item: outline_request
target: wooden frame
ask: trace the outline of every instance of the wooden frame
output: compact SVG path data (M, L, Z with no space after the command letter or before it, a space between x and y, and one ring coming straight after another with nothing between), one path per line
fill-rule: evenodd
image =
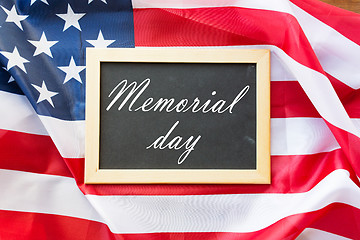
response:
M266 184L270 183L270 54L269 50L212 49L189 49L167 48L113 49L100 49L88 48L86 54L87 69L86 76L87 81L86 92L86 145L85 168L85 184L119 183L152 184L158 183L209 184L236 184L241 183L262 184ZM99 169L99 142L100 120L100 62L169 62L202 63L256 63L257 93L256 97L257 105L256 113L257 117L256 145L257 155L256 170L215 170L201 169L197 170L189 169L180 170L170 169Z

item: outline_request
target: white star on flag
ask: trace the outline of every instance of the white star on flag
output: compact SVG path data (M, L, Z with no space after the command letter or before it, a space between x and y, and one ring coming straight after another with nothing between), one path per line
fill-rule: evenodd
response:
M9 77L8 83L14 82L16 80L13 78L14 77L10 75L10 79ZM4 67L1 67L5 70L8 70Z
M26 59L20 56L19 52L18 51L16 46L11 54L11 52L1 51L0 52L0 53L8 59L7 70L9 70L13 67L16 66L18 67L26 73L27 73L25 68L24 63L26 63L30 62Z
M82 81L80 77L79 73L85 69L85 66L78 66L76 65L74 60L72 56L70 60L69 66L63 66L57 67L61 70L66 73L65 79L63 83L64 84L73 78L74 79L81 83L82 83Z
M37 103L39 103L45 100L49 102L52 107L54 108L54 106L53 102L51 98L54 96L58 94L58 92L53 92L48 90L44 81L42 82L42 86L40 87L34 84L30 84L40 93L38 100L37 99Z
M59 41L48 41L46 37L45 32L43 32L39 41L28 40L30 43L36 47L36 49L33 56L36 56L42 53L44 53L51 57L51 58L53 57L51 52L50 47L51 47L57 43Z
M36 2L38 0L31 0L30 6ZM42 0L40 1L48 5L50 4L46 1L48 0Z
M16 80L12 77L14 76L10 76L9 81L8 79L8 83L14 82Z
M98 40L85 40L88 42L96 48L106 48L114 42L116 41L114 40L104 40L103 34L102 33L100 29L97 39Z
M71 7L69 3L68 6L67 13L65 14L55 14L59 17L62 18L65 22L63 31L64 31L70 27L72 26L76 28L81 31L81 29L78 21L86 14L84 13L74 13L74 12Z
M18 15L14 4L10 11L4 7L2 5L1 7L5 12L7 15L6 22L11 22L15 24L22 30L23 30L23 28L21 22L21 21L25 20L28 16L29 15Z
M92 0L88 0L88 4L89 4L94 1ZM107 4L106 0L100 0L104 3Z

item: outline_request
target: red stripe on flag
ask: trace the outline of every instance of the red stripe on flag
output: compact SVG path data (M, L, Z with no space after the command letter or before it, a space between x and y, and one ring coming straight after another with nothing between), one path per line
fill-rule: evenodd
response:
M359 158L360 160L360 138L331 124L326 121L325 121L329 127L343 151L346 157L346 158L342 159L349 162L351 166L353 171L358 175L356 176L360 176L360 164L358 160ZM359 183L358 179L355 182Z
M347 112L351 118L360 118L360 89L354 89L348 86L329 74L326 74L338 96L344 107Z
M134 9L134 24L135 46L151 46L155 47L166 46L217 46L240 45L274 45L282 49L290 56L302 64L322 73L322 69L308 41L296 19L290 14L272 11L252 9L247 9L236 7L220 7L217 8L175 9Z
M0 164L0 168L13 170L26 171L37 173L43 173L64 176L68 177L72 176L69 170L50 137L41 135L30 134L0 129L0 153L1 159Z
M306 117L321 117L317 111L304 91L301 86L297 81L273 81L271 84L271 117L274 118ZM327 75L345 109L351 118L360 118L360 90L355 90L349 87L333 77L329 75Z
M100 240L98 239L109 240L117 239L113 233L111 233L107 225L100 223L88 220L70 217L56 215L36 213L20 212L0 210L0 239L10 239L23 240L34 239L38 240L47 239L56 240L73 239Z
M114 239L129 240L159 240L170 239L174 240L199 239L215 240L220 239L232 240L239 239L295 239L306 228L315 228L353 239L359 239L358 233L360 229L360 210L354 207L340 203L333 203L317 211L289 216L261 230L254 232L243 233L225 232L184 232L125 234L115 234L110 231L107 225L98 222L70 217L48 214L20 212L0 210L0 239L50 239L54 240L61 239L114 240Z
M282 81L276 82L271 82L271 118L279 118L302 117L316 117L320 118L319 114L304 91L300 85L297 81Z
M359 89L355 91L350 95L346 98L342 99L345 109L351 118L360 118L360 89Z
M360 209L344 204L338 203L334 203L321 210L323 213L323 217L317 219L311 223L309 227L321 230L342 236L355 240L360 238L359 231L360 233Z

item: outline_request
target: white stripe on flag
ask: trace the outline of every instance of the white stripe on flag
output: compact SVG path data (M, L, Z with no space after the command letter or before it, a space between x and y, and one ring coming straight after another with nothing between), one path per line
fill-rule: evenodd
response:
M106 223L113 233L140 233L163 232L250 232L262 229L288 216L300 213L304 213L318 210L332 203L340 202L360 209L360 189L350 180L347 170L335 170L326 177L311 190L305 193L283 194L244 194L210 195L166 196L109 196L83 195L77 187L75 181L71 178L6 170L0 170L0 188L4 197L0 199L0 209L5 210L53 214L93 220Z
M291 13L291 8L288 1L280 0L267 1L257 0L247 1L249 0L231 0L233 1L223 0L212 1L204 0L178 1L156 0L132 0L133 8L139 9L144 8L165 8L184 9L199 8L222 7L239 7L256 9L269 10L287 13Z
M0 119L0 129L16 131L36 134L41 135L49 135L34 110L27 98L23 95L19 95L10 93L4 91L0 91L0 112L2 113Z
M316 229L311 228L307 228L295 239L298 240L351 240L348 238L344 237L334 234Z
M77 186L75 180L72 178L56 176L52 175L40 174L10 170L0 169L0 186L2 197L0 199L0 209L4 210L8 210L26 212L44 213L75 217L102 222L102 219L82 193Z
M253 232L264 228L288 216L318 210L334 202L341 202L359 208L360 204L360 189L349 179L347 170L335 170L311 190L305 193L285 194L261 194L217 195L177 196L102 196L90 195L86 196L105 219L111 219L109 226L114 233L138 233L161 232Z
M360 60L360 46L345 37L335 30L324 23L318 20L295 5L293 5L293 10L303 30L324 70L331 75L354 89L360 89L360 70L359 66Z
M39 116L41 120L44 125L48 130L49 134L54 142L62 157L67 158L81 158L85 157L85 121L81 120L77 121L68 121L57 119L52 117L44 116Z
M340 148L334 136L329 129L323 119L319 118L273 118L271 121L271 155L303 155L324 152L328 152Z

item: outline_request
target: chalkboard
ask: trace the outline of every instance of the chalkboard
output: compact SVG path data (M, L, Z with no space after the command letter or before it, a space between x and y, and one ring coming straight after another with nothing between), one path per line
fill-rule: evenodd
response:
M85 183L269 183L270 176L269 89L269 50L249 50L149 49L88 49L87 54L86 158Z

